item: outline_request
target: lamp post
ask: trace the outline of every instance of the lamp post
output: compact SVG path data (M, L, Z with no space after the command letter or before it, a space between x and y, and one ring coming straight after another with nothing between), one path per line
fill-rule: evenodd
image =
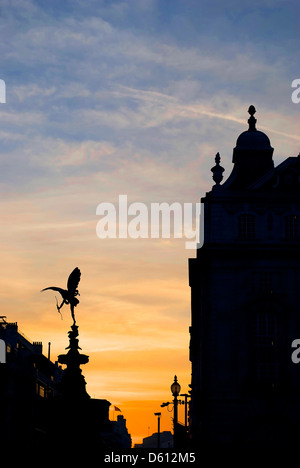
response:
M158 417L158 430L157 443L157 447L159 450L160 446L160 420L161 414L159 411L158 413L154 413L154 415Z
M174 379L174 381L171 386L171 391L174 398L173 402L174 406L174 415L173 422L174 440L174 448L177 448L177 434L178 414L178 400L177 398L180 393L181 387L177 380L177 376L175 374Z

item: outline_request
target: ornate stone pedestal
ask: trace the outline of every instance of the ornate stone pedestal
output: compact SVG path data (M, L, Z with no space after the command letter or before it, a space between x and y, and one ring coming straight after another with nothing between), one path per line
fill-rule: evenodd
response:
M86 391L86 382L79 365L86 364L89 360L89 356L79 353L79 348L80 350L78 336L78 325L73 324L70 331L68 333L70 344L66 349L70 349L67 354L62 354L58 356L58 361L60 364L64 364L68 367L64 370L64 374L61 383L61 393L64 398L73 399L91 398Z

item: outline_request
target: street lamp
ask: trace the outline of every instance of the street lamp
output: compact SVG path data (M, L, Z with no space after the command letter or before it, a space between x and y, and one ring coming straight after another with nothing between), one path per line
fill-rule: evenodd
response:
M177 446L177 434L178 414L178 400L177 398L180 393L181 387L177 380L177 376L175 374L174 379L174 381L171 386L171 391L174 398L173 402L174 406L174 417L173 421L174 439L174 448L178 447Z
M181 387L177 380L177 376L175 374L174 379L174 381L171 386L171 391L174 397L177 397L179 395L181 388Z
M160 446L160 420L161 414L159 411L158 413L154 413L154 415L158 417L158 430L157 443L157 447L159 450Z

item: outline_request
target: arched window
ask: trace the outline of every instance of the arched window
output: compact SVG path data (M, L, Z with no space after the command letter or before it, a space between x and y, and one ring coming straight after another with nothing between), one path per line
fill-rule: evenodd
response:
M241 240L251 240L255 238L255 216L251 214L240 214L238 218L238 238Z
M299 240L300 238L300 216L298 215L289 215L285 217L285 238L288 240Z

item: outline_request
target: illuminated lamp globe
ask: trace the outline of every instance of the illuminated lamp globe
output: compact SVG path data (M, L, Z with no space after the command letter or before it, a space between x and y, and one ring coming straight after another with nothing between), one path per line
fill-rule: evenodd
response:
M171 391L174 397L177 397L179 394L181 390L181 387L177 380L177 376L175 374L174 381L171 386Z

